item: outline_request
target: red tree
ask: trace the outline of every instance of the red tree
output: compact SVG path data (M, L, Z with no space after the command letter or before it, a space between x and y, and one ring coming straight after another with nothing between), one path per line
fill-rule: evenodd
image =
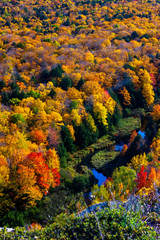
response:
M147 172L144 171L144 167L143 164L140 171L137 175L137 179L135 180L137 183L137 189L139 190L147 185Z

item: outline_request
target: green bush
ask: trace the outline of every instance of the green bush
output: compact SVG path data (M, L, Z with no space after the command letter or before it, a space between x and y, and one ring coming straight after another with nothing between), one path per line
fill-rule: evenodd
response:
M107 151L103 150L105 151L100 151L94 155L91 159L91 162L94 168L99 169L104 168L102 167L106 167L107 164L114 160L119 153L120 152L112 151Z
M68 88L72 87L72 80L67 76L66 76L63 78L62 79L60 83L60 87L64 90L67 91L68 89Z
M130 117L121 119L120 120L117 126L117 130L121 132L121 134L128 134L126 133L130 134L133 130L138 129L140 129L141 125L141 119L136 117Z
M14 98L10 99L9 103L10 101L10 104L14 105L18 105L21 101L17 98Z
M83 240L123 240L127 239L142 240L154 240L158 239L158 235L152 228L147 226L145 222L142 221L139 213L135 212L127 211L121 207L112 209L107 208L104 210L86 215L83 217L79 217L73 214L69 216L62 214L58 216L55 222L51 225L47 227L40 230L36 230L28 232L24 232L24 228L16 228L15 232L7 233L5 235L6 239L10 240L14 238L15 239L23 239L23 237L30 239L43 239L47 240L51 239L72 240L76 239ZM4 238L4 230L0 234L1 239Z
M25 119L23 115L19 113L16 113L12 115L10 121L13 123L23 122L24 124L25 120Z
M77 176L73 179L72 186L75 192L79 192L82 191L89 186L89 180L86 176L82 175L78 175L80 176Z

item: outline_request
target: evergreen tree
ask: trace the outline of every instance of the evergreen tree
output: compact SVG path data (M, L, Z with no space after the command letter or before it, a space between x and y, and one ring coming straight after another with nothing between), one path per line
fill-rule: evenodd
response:
M46 69L45 69L41 72L40 77L40 79L42 83L47 83L49 78L49 71Z
M122 113L120 109L120 107L117 103L115 107L114 114L112 116L112 121L114 125L117 125L120 119L121 117L122 119Z
M80 89L84 83L85 82L84 79L81 78L78 82L76 87L79 91Z
M84 147L88 146L90 141L89 140L91 136L90 137L90 133L88 136L88 132L83 123L81 124L80 125L75 127L75 131L76 145L77 145L81 148L86 148Z
M10 99L8 93L4 91L2 94L2 101L4 104L8 103Z
M34 75L33 77L32 75L31 80L32 82L33 80L34 84L37 84L37 81Z
M20 87L15 83L17 82L13 82L10 84L9 85L13 91L14 90L16 89L20 90Z
M62 126L61 129L61 134L62 140L66 149L67 149L67 151L72 153L72 152L76 151L76 149L73 138L71 136L69 129L68 130L67 126Z
M62 23L64 24L62 25L69 26L71 25L70 20L71 19L67 18L66 22Z
M130 35L131 40L139 37L139 34L135 31L133 33L132 31L131 37Z
M15 88L12 92L11 94L11 98L20 98L20 95L19 88Z
M51 81L54 85L56 88L58 86L57 82L54 77L53 79L52 77Z
M65 147L63 142L61 142L58 146L58 154L60 158L60 165L62 168L66 168L67 166L67 154L68 156L67 151Z
M61 65L59 63L57 67L53 67L51 71L50 72L50 76L53 77L60 77L61 78L62 77L62 73L64 73L64 72Z
M82 123L78 126L74 126L75 131L76 145L77 145L81 148L84 148L88 146L97 140L98 135L98 131L96 132L91 132L91 130L90 130L86 120L84 118L83 123Z
M75 192L80 192L82 191L89 186L89 180L86 176L82 175L78 175L80 176L77 176L73 179L72 186Z
M3 87L7 86L6 85L4 81L2 79L0 82L0 90L4 88Z
M47 95L49 96L53 99L56 94L57 93L53 90L55 89L51 89L50 93Z
M21 100L25 98L27 98L27 93L24 92L24 90L22 90L19 96L20 101Z
M109 95L118 103L120 104L119 98L118 97L116 93L110 88L108 90Z
M60 87L64 90L67 91L69 87L72 87L72 83L71 79L67 76L65 76L60 83Z

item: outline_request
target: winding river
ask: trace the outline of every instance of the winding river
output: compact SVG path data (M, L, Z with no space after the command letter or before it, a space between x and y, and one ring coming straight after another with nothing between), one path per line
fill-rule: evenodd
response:
M92 172L94 176L98 181L98 186L100 186L104 183L107 178L103 173L99 172L95 169L93 167ZM121 141L113 146L115 151L119 151L121 152L123 148L123 145L126 144L125 142L121 140ZM145 131L140 130L136 133L140 135L141 139L140 138L140 142L143 146L145 139L146 141L146 135Z

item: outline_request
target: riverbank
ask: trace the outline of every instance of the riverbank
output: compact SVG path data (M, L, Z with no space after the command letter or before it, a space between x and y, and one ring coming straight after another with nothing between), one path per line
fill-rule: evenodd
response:
M76 170L81 173L81 166L87 166L88 168L92 168L99 172L102 172L106 177L110 176L114 169L119 166L126 164L126 158L121 153L125 147L126 145L127 147L126 152L128 149L127 158L130 153L128 148L132 147L133 147L134 141L130 142L130 146L128 147L127 144L129 143L130 137L134 130L137 133L140 129L142 125L141 120L138 116L138 118L134 117L129 117L121 120L120 120L119 124L115 127L114 131L109 134L104 136L101 138L97 140L97 142L91 145L86 148L79 151L73 154L74 163L76 164Z

